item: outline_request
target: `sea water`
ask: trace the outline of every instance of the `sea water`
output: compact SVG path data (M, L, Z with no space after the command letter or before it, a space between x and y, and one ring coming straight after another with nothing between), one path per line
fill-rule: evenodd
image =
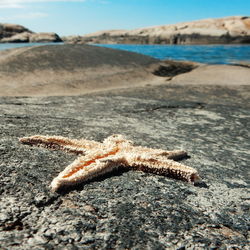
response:
M158 59L165 60L178 60L191 61L210 64L232 64L245 62L246 63L250 63L250 45L128 45L116 44L114 45L99 45L106 47L125 50L139 53L154 57Z
M199 62L203 63L212 64L229 64L246 63L250 63L250 45L144 45L106 44L97 44L99 46L117 49L135 52L150 56L158 59L165 60L179 60ZM0 50L29 46L40 45L45 45L45 43L5 43L0 45ZM55 45L60 43L46 43Z

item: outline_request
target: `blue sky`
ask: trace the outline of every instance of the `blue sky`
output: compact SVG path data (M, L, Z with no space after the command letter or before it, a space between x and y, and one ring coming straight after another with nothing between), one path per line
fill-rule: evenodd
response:
M23 25L31 30L35 32L55 32L61 35L80 35L106 29L132 29L142 27L166 24L171 24L179 22L210 18L238 15L250 15L250 0L0 0L0 22L5 23L14 23Z

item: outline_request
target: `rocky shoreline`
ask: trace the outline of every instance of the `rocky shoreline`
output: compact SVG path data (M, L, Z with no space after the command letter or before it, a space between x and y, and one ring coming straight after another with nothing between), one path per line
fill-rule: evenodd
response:
M74 35L62 37L55 33L35 33L22 26L13 24L0 24L0 43L37 42L59 42L85 44L133 44L250 44L250 17L242 16L235 16L233 17L229 17L214 19L208 19L189 22L179 23L172 25L166 25L130 30L111 30L101 31L81 36L74 36Z
M215 19L208 19L182 23L178 23L173 25L166 25L143 28L132 30L109 30L97 32L83 36L69 37L64 38L64 41L71 43L79 43L122 44L250 44L250 18L241 16L242 17L230 17Z
M29 48L14 49L0 52L0 72L1 76L0 89L0 166L1 170L0 195L0 245L2 249L146 249L249 249L249 187L247 173L249 166L249 138L250 98L249 67L205 65L188 62L160 61L153 58L134 53L86 45L48 45ZM77 156L55 151L30 147L19 143L18 138L35 134L54 135L100 141L112 134L122 134L139 145L154 148L187 150L189 157L181 162L196 169L202 178L202 183L194 185L159 175L137 171L118 170L72 188L58 193L51 192L49 185L53 178Z
M20 25L12 24L6 24L0 23L0 43L39 43L58 42L62 42L62 39L55 33L51 32L47 32L35 33L24 27Z
M250 73L250 68L243 65L208 65L191 62L163 61L147 56L135 53L90 45L63 44L65 45L48 45L20 48L4 51L0 51L0 96L21 96L26 95L30 96L45 95L55 96L66 95L77 95L100 91L115 89L150 85L155 86L160 84L197 85L233 85L237 86L244 85L249 85Z

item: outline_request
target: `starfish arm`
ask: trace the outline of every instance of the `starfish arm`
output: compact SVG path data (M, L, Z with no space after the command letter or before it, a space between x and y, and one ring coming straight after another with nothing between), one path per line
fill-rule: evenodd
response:
M129 150L134 151L135 151L139 154L142 154L147 153L155 157L164 157L168 159L177 160L187 157L187 152L186 152L182 150L166 151L167 150L148 148L149 147L134 146L132 141L126 140L124 136L120 135L112 135L105 139L103 143L108 147L112 146L114 142L118 144L122 145L121 149L129 151Z
M159 154L159 157L162 157L173 160L177 161L175 160L180 160L187 157L188 155L186 151L180 150L175 150L171 151L165 151Z
M133 149L139 154L149 154L153 157L163 157L169 159L175 160L179 160L184 158L187 157L187 152L182 150L178 150L168 151L160 149L156 149L144 147L138 146Z
M196 169L174 161L186 157L187 153L181 150L169 151L158 149L154 149L138 146L134 146L132 141L126 140L124 136L120 135L112 135L107 138L101 143L84 139L78 140L57 136L49 136L35 135L35 136L20 138L20 142L29 145L43 147L54 150L61 150L77 154L84 154L67 167L52 181L51 186L52 190L55 191L64 186L74 185L78 183L92 179L96 177L112 171L117 167L121 166L168 176L193 183L201 180Z
M120 166L125 164L124 158L122 156L114 155L106 157L99 159L95 156L89 155L85 155L87 156L82 156L77 159L71 164L64 169L56 178L54 178L51 184L51 188L54 192L64 186L69 186L77 184L86 181L90 180L98 176L100 176L112 171Z
M34 146L42 147L54 150L61 150L72 153L79 154L83 154L88 153L88 151L95 147L98 147L102 144L97 142L88 140L81 139L79 140L66 138L66 137L57 136L53 136L33 135L35 136L20 138L19 140L21 143L29 145Z
M161 157L157 158L153 156L143 153L145 154L138 154L134 153L132 154L128 154L125 156L128 165L137 170L141 170L141 171L153 173L161 175L165 175L173 178L183 180L191 183L195 183L199 181L200 179L197 170L193 168L177 162L169 159L165 159Z

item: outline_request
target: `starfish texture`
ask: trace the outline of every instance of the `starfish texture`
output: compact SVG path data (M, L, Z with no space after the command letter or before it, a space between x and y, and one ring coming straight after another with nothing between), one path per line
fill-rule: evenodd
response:
M94 141L82 139L79 140L66 138L59 136L49 136L35 135L35 136L20 138L20 142L33 146L33 145L47 148L55 150L62 150L80 155L73 163L69 165L52 181L51 185L52 191L56 191L60 188L64 186L74 185L78 183L83 182L112 171L119 167L124 167L164 175L194 183L200 179L197 171L193 168L174 161L186 157L187 153L181 150L167 151L159 149L155 149L138 146L134 146L132 141L127 140L121 135L112 135L106 138L102 143Z

